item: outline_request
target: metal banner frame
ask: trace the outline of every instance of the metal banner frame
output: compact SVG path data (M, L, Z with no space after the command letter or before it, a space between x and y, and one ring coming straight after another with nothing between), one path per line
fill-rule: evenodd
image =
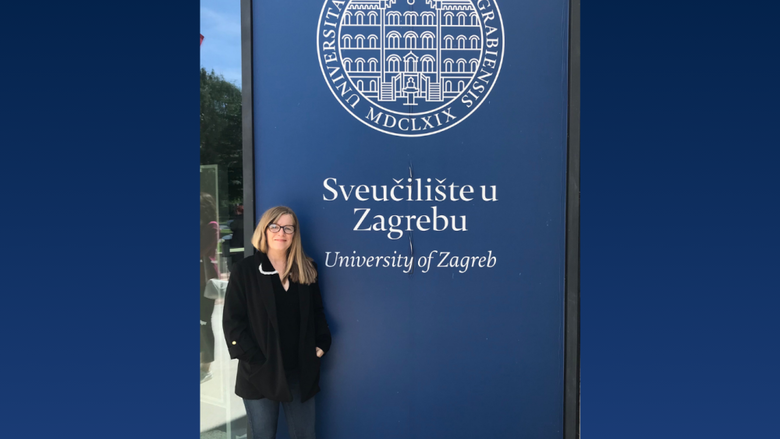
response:
M580 0L569 0L568 111L568 128L567 149L568 155L566 184L565 289L565 317L563 422L563 439L576 439L580 437L580 252L579 244L580 204ZM254 150L255 134L253 104L254 97L253 70L253 43L252 0L241 0L242 49L243 137L243 153L245 230L253 230L258 216L255 206L255 163ZM254 253L251 243L251 232L244 235L245 257Z

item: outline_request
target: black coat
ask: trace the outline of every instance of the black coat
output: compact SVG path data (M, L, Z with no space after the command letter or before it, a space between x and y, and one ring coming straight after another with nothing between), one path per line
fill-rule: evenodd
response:
M285 374L281 351L275 299L271 275L263 275L259 268L266 272L273 272L274 268L264 253L258 252L253 256L236 263L231 274L226 293L223 317L223 329L231 358L239 359L235 391L238 396L247 399L257 399L266 398L277 401L292 401ZM316 357L316 346L327 352L331 344L331 335L326 321L318 281L310 285L299 284L297 289L299 296L301 319L298 366L300 371L302 401L309 399L319 391L320 358Z

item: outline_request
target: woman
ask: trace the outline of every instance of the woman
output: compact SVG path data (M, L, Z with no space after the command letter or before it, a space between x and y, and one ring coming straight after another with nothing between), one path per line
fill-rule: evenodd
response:
M216 300L205 297L205 289L209 280L220 277L216 262L216 251L219 238L219 225L217 221L217 213L215 200L210 194L201 192L200 199L200 337L201 343L200 382L203 383L211 379L210 366L214 359L215 338L212 326L212 316Z
M297 217L290 208L279 206L270 209L263 214L252 238L252 244L259 251L252 257L242 260L234 266L227 289L223 317L223 327L231 358L239 359L235 392L243 398L253 439L275 439L280 402L283 406L291 439L315 439L315 411L314 396L318 391L320 359L331 347L331 335L326 321L314 263L302 250Z

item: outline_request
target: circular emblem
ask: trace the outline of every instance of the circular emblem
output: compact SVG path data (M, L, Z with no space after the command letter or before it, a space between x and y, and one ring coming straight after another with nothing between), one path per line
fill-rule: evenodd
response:
M319 60L323 75L334 96L346 110L363 123L386 134L408 137L426 136L449 129L464 120L478 108L491 91L500 72L504 51L504 33L502 19L495 0L326 0L320 15L317 38Z

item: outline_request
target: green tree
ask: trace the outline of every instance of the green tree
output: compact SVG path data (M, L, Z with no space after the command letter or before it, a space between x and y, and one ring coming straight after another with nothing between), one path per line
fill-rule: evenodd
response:
M243 203L242 127L241 90L235 85L225 80L223 76L216 74L213 70L209 72L201 67L200 78L200 106L201 110L200 119L200 165L207 165L214 164L219 165L220 172L227 172L228 192L228 200L223 200L232 204Z

